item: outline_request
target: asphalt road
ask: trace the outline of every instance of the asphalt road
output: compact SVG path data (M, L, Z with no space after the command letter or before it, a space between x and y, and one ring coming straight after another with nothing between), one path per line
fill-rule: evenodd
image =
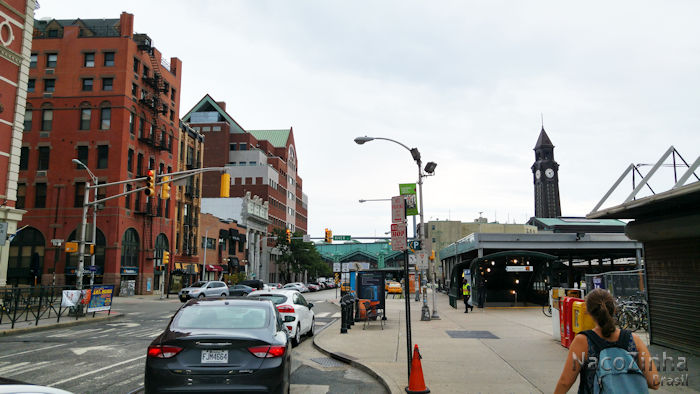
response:
M170 300L144 299L120 297L114 300L113 309L125 314L121 319L16 335L0 338L0 377L15 379L29 383L55 387L77 393L128 393L143 386L146 347L161 332L181 303L171 296ZM384 389L373 378L349 366L328 358L314 348L311 339L307 338L293 350L292 393L384 393ZM339 307L327 301L335 297L334 289L304 295L314 305L313 309L316 315L316 331L318 332L339 316Z

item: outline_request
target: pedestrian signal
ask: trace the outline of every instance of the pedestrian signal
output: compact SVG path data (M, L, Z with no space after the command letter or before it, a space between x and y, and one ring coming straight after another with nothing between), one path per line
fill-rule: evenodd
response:
M163 178L162 176L162 181L164 182L161 187L161 194L160 199L165 200L169 199L170 195L170 187L169 178L168 176L164 176Z
M153 170L148 170L147 174L145 194L150 197L155 195L155 174Z

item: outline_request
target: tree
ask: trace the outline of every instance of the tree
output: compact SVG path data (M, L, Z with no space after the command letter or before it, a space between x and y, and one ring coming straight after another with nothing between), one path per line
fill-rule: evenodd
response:
M293 234L291 242L287 242L286 230L282 229L274 229L273 233L276 238L276 247L281 253L276 262L278 266L278 270L286 282L291 282L290 273L297 273L308 272L312 278L320 276L327 276L331 274L331 269L322 259L313 242L303 242L302 237L304 234L298 231Z

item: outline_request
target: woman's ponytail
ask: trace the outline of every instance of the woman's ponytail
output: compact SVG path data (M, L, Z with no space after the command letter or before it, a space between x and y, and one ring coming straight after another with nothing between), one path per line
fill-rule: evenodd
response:
M615 330L615 325L616 323L614 318L615 312L615 303L613 298L607 290L601 289L595 289L586 296L586 305L588 313L591 315L601 328L604 337L609 337Z

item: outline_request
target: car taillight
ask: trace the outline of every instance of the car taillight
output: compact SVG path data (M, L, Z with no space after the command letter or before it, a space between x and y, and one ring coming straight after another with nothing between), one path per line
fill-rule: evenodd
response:
M147 357L164 358L169 358L173 357L183 350L182 348L174 346L160 345L156 345L154 346L149 346L147 352Z
M293 307L288 305L281 305L276 307L280 313L295 313L295 311Z
M286 348L285 346L261 346L257 347L251 347L247 349L255 356L259 358L272 358L279 357L285 354Z
M291 326L286 326L287 329L289 329L287 330L291 332L293 329L293 327Z

